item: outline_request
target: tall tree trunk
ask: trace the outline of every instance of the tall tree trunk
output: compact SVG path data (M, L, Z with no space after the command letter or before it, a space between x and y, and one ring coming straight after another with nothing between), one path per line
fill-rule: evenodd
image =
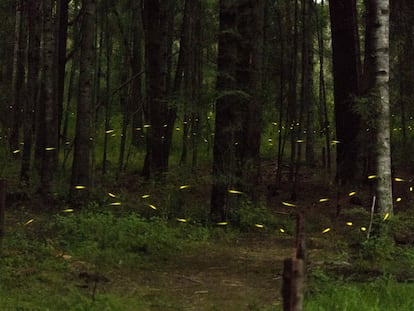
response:
M96 0L82 0L81 38L80 47L80 63L79 86L79 92L77 110L76 128L74 153L72 169L71 188L71 198L75 199L79 198L82 199L86 197L75 187L80 186L90 187L90 149L94 108L93 92L95 65L95 30ZM83 191L86 195L89 191Z
M287 78L288 82L287 107L287 116L288 126L290 133L290 144L291 148L290 161L290 171L289 178L293 185L292 195L291 193L292 200L296 200L295 185L295 162L297 150L296 145L297 144L298 132L297 128L299 124L297 109L297 86L298 74L297 70L298 56L298 0L293 1L294 6L293 13L294 18L292 19L291 0L287 0L286 4L288 20L288 28L292 34L288 40L288 47L290 55L288 67L288 74Z
M40 21L41 23L40 14L40 2L37 0L30 0L28 3L28 32L29 37L28 44L28 62L27 85L27 100L25 101L23 130L24 142L21 167L20 178L21 183L25 184L29 181L32 149L35 111L37 106L37 98L39 86L38 79L39 79L40 59L40 32L41 28Z
M168 59L167 55L168 35L167 29L168 19L163 18L167 15L168 4L160 0L144 0L145 25L146 29L145 33L146 43L145 51L146 63L146 86L147 90L146 94L148 110L148 114L150 126L147 133L147 151L144 165L143 174L146 178L166 172L168 168L168 164L169 150L166 142L168 120L168 104L166 96L168 71L167 66Z
M357 34L356 4L355 0L338 0L329 2L332 39L332 50L334 86L335 115L336 127L336 137L339 142L337 145L337 181L344 184L355 182L360 171L360 167L358 159L359 153L358 135L361 127L361 117L354 111L355 99L359 92L359 81L360 77L359 58L359 39Z
M193 62L192 35L193 37L193 19L194 1L190 0L185 0L184 13L182 27L182 32L180 42L180 53L179 57L181 62L182 68L177 68L177 75L183 75L184 79L184 89L181 96L183 103L184 117L183 115L182 147L180 161L180 165L184 165L187 161L187 157L189 137L189 131L191 124L191 110L193 78L194 73L192 68ZM178 79L182 79L179 76Z
M69 0L57 0L56 7L56 19L57 23L56 32L56 95L56 103L58 111L58 122L59 134L61 131L61 127L63 112L64 85L65 79L66 54L67 40L68 14L68 4ZM60 138L59 142L65 143L64 142L65 137L61 136L62 142Z
M109 17L107 14L104 18L105 48L105 66L106 70L105 75L105 94L104 105L105 115L104 119L105 127L103 149L102 170L102 174L106 174L107 170L107 164L108 142L108 131L110 131L110 124L111 114L110 105L111 101L110 97L111 89L110 91L111 71L112 45L112 39L110 35L109 26Z
M55 96L55 62L55 32L53 26L53 13L54 9L52 0L44 0L43 5L43 28L44 33L43 62L43 80L44 84L43 93L44 111L43 118L43 123L39 124L42 128L43 140L41 162L41 185L40 192L49 194L52 181L57 168L58 158L58 137L59 133L58 126L58 114Z
M322 131L325 137L325 147L321 150L327 150L322 153L326 154L323 160L328 171L328 177L330 177L331 171L331 155L330 126L330 122L329 118L327 102L326 97L326 90L324 68L325 47L324 40L324 26L322 11L324 8L324 1L322 0L320 4L320 8L316 11L318 39L319 69L319 103L320 107L322 119L320 123Z
M9 143L11 151L19 149L19 134L21 123L21 112L23 108L23 103L24 97L22 93L23 91L25 76L25 63L24 56L25 58L26 39L24 21L25 1L20 0L16 0L15 30L14 44L13 67L12 81L13 97L12 105L10 106L12 123L10 125L10 132Z
M238 9L239 13L238 27L241 38L239 42L238 51L239 55L236 70L237 81L240 89L248 95L247 100L240 103L246 106L239 108L243 112L239 139L236 149L236 157L241 164L239 174L243 190L247 193L254 202L257 198L256 194L260 169L260 149L262 122L262 85L263 45L264 13L264 0L246 0L240 2Z
M225 1L220 1L220 15L219 38L217 88L215 136L213 156L213 184L211 198L211 220L216 221L224 221L229 217L234 203L227 192L230 187L238 187L254 199L254 192L259 170L260 159L259 157L261 125L261 113L260 86L262 85L261 74L263 42L262 44L264 10L262 1L244 0L236 4Z
M233 170L235 159L234 160L235 136L235 128L238 117L238 98L235 92L237 88L235 81L235 71L237 60L237 43L239 39L237 32L237 6L230 2L222 0L219 3L219 26L218 49L217 79L216 86L218 93L218 97L216 101L216 107L215 130L213 156L213 184L211 198L211 219L214 221L225 221L227 217L227 190L234 181Z
M313 48L315 28L314 19L315 10L313 1L304 0L302 5L303 15L303 47L302 64L303 68L302 75L302 104L304 105L304 109L306 121L306 149L305 153L306 163L310 166L315 166L314 143L314 130L313 125L314 109L315 103L313 90L314 84L313 78L314 76L314 57Z
M387 214L392 214L393 210L391 167L390 125L389 81L389 0L369 0L369 8L374 18L371 40L374 69L374 80L372 94L371 98L373 102L372 104L376 109L375 127L374 129L376 138L375 155L377 182L376 193L379 212L383 217Z
M142 20L142 14L141 9L142 5L141 1L132 1L133 18L131 19L132 25L131 24L132 34L132 51L131 62L132 74L134 78L132 84L132 104L134 111L132 117L132 144L141 150L144 148L145 140L142 129L143 127L143 109L142 70L143 44L144 36Z

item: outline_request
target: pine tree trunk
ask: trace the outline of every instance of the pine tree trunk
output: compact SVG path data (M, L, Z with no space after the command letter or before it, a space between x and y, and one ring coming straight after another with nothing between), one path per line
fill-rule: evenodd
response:
M65 78L67 37L68 17L68 0L58 0L56 4L56 17L57 24L56 31L56 97L56 102L58 113L58 128L60 134L63 114L63 109L64 87ZM63 140L64 138L62 135L61 137Z
M144 38L143 26L141 16L142 16L141 7L141 1L133 1L132 12L132 17L131 21L133 24L131 25L132 33L132 49L131 62L132 74L134 77L132 84L132 91L131 95L132 99L133 112L132 119L132 144L141 150L144 150L145 138L142 131L143 125L143 107L142 76L141 71L142 73L143 42Z
M170 144L169 139L169 110L167 98L166 98L169 87L169 65L171 48L170 44L169 17L170 1L152 0L144 0L145 29L146 28L145 34L146 84L146 91L149 127L147 129L147 151L143 171L142 173L147 179L154 175L161 175L166 172L168 168L169 148Z
M25 2L21 0L17 0L16 3L15 28L14 44L13 67L12 81L13 97L12 105L10 106L11 110L11 118L9 143L11 151L19 149L19 134L21 123L21 111L23 108L23 103L24 97L22 93L23 91L25 75L25 58L26 39L24 21Z
M82 35L80 45L80 62L79 85L79 93L77 109L76 129L74 155L72 168L71 189L71 200L79 198L84 199L85 197L79 190L74 187L79 186L90 187L90 149L93 119L94 113L94 100L93 93L95 65L95 26L96 4L96 0L82 0L82 13L81 31ZM83 191L84 195L89 191Z
M23 134L24 142L21 167L20 178L21 183L26 184L29 180L33 139L34 119L35 116L34 112L37 107L37 97L39 88L38 77L39 79L40 59L40 4L38 0L30 0L28 3L28 29L29 33L28 48L28 63L27 86L27 100L25 103L24 115Z
M359 146L358 137L361 125L361 117L354 111L354 97L358 95L360 74L359 47L357 32L356 13L356 4L355 0L338 0L329 2L332 39L332 53L334 85L335 116L336 126L336 138L339 142L337 145L337 181L342 184L353 183L362 177L357 174L361 171L358 159L359 153Z
M42 121L38 126L43 128L42 132L43 136L41 163L41 186L40 191L49 195L51 185L57 168L58 158L58 137L59 133L58 128L58 114L56 102L55 63L55 32L53 26L53 0L44 0L43 7L43 30L44 34L43 57L43 84L44 82L43 92L44 112Z
M213 154L213 185L211 199L211 220L216 221L223 221L227 219L238 201L229 196L227 190L231 187L237 187L248 195L249 199L255 199L255 188L259 176L260 160L259 156L261 127L261 106L260 89L262 85L262 66L264 5L263 1L244 0L237 3L220 2L220 18L217 85L218 97L216 101L216 116L214 149Z

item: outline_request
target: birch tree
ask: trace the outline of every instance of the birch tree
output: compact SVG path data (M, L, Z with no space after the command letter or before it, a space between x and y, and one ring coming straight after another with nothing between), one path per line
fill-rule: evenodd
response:
M370 0L368 8L371 12L374 19L372 26L370 39L372 40L370 47L372 47L373 73L372 106L376 107L375 134L376 139L375 158L377 181L376 193L377 197L378 209L381 216L393 213L391 167L390 125L389 81L389 0Z

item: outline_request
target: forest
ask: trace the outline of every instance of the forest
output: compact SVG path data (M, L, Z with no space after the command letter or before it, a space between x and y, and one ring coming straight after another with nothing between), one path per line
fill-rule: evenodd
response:
M414 213L413 209L414 141L414 0L1 0L0 5L0 287L0 310L263 310L328 311L414 310Z

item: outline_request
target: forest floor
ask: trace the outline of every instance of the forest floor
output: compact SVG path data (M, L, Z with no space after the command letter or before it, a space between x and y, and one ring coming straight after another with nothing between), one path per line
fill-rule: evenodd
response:
M161 310L264 310L282 310L281 292L283 260L293 255L295 242L294 226L296 209L302 207L306 214L306 225L308 252L308 274L324 281L332 280L329 271L335 270L335 276L359 282L382 275L384 263L364 265L352 263L348 244L365 240L366 233L360 229L369 225L370 196L367 192L358 195L358 200L351 200L349 194L357 189L344 189L338 198L338 190L309 173L303 176L297 190L296 207L284 205L280 202L290 202L290 186L268 195L267 206L270 215L289 218L290 227L284 234L277 228L256 228L243 232L235 232L224 227L218 236L189 242L187 248L185 241L177 250L153 252L138 248L132 251L139 254L139 260L123 261L118 253L125 251L113 244L109 253L101 251L94 245L83 244L82 237L76 230L83 230L79 219L64 226L61 232L68 241L62 241L52 227L41 225L53 221L48 211L28 206L28 202L17 204L6 212L6 232L0 264L0 310ZM403 211L411 205L409 183L395 185L396 196L402 199L395 211ZM414 258L392 269L406 280L414 279ZM387 250L380 250L377 255L386 257L389 262ZM406 243L410 243L413 236L408 234ZM314 286L310 283L307 292L312 292ZM185 235L197 234L190 229ZM339 205L342 213L336 217ZM175 243L173 239L163 243ZM69 240L73 233L74 241ZM409 176L402 176L405 181Z
M148 304L149 310L274 310L275 306L281 306L281 299L280 295L282 264L283 259L290 254L292 249L286 243L268 236L259 238L255 237L245 238L229 243L220 243L179 255L151 265L144 270L133 271L129 269L122 271L112 271L107 275L111 282L100 290L116 290L119 294L132 297L139 296Z

